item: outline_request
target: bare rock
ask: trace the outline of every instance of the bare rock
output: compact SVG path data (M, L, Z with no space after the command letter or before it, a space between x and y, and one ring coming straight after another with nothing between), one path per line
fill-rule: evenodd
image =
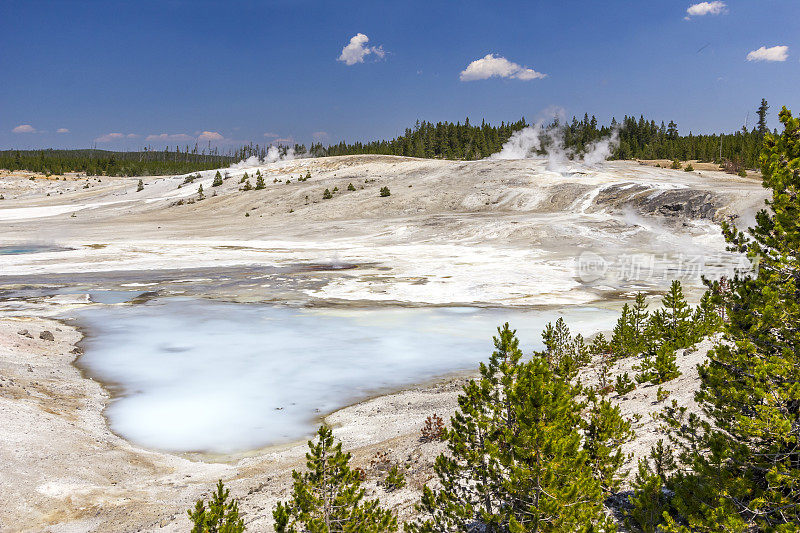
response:
M33 337L29 332L27 329L23 329L19 331L18 330L18 334L29 338L33 338Z
M48 341L54 341L54 337L53 333L48 330L44 330L40 333L39 337L40 339Z

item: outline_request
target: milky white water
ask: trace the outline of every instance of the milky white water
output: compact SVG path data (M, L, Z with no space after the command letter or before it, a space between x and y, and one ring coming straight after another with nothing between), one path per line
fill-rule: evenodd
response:
M105 382L121 386L123 392L106 410L112 430L129 440L148 447L173 451L235 452L300 439L312 433L318 417L378 392L383 392L458 371L471 370L491 354L496 327L507 320L517 330L526 353L541 346L540 333L546 323L563 315L574 332L587 334L612 327L617 313L593 308L572 308L563 312L466 308L396 308L333 310L298 309L186 299L168 299L135 306L112 306L82 310L76 317L88 331L84 354L78 365Z

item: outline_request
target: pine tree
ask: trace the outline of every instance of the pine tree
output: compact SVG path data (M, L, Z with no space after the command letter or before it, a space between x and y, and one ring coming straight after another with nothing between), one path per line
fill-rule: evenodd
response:
M644 343L644 334L649 314L647 310L648 306L646 302L646 295L642 292L638 292L635 297L634 304L631 313L632 324L637 345Z
M695 342L692 333L692 329L690 319L692 311L685 299L683 295L681 283L677 280L673 280L667 293L662 299L663 311L663 340L671 345L675 348L682 348L687 347Z
M593 477L586 450L582 448L580 404L576 399L579 389L553 370L545 351L536 353L528 363L520 364L521 354L515 332L505 323L494 340L496 348L488 363L480 365L480 379L468 382L459 398L459 409L451 419L451 429L446 432L449 453L438 456L434 467L440 488L425 487L419 508L423 520L408 526L408 530L417 532L592 531L609 524L602 511L602 492L599 481ZM552 338L574 340L566 336L553 334Z
M342 451L341 443L334 444L333 432L325 426L320 426L316 443L308 441L309 451L306 455L308 472L302 473L293 470L293 490L291 499L285 503L279 502L273 513L276 533L298 533L302 532L325 533L353 532L380 533L397 530L397 521L392 512L382 509L378 500L364 500L365 491L361 487L358 473L349 467L351 455Z
M634 527L644 533L656 533L660 525L664 524L664 513L670 509L669 501L664 489L676 465L671 448L664 445L663 440L659 440L651 449L649 458L640 459L638 463L638 470L632 483L633 493L629 498L631 508L626 513L625 522L628 527Z
M540 355L536 355L526 364L513 391L512 402L518 406L519 431L507 436L511 446L501 462L508 465L509 471L505 484L509 487L510 497L508 501L508 531L515 532L531 531L540 532L592 532L612 527L603 510L603 495L600 482L594 475L589 454L582 446L580 410L583 406L575 400L576 389L568 381L551 370L547 360Z
M141 192L144 188L143 180L139 179L141 180L138 180L137 188L137 192Z
M769 131L767 124L767 113L769 108L768 104L766 100L762 98L761 103L757 111L758 118L757 125L757 130L758 134L762 136L766 135Z
M695 309L692 316L693 332L694 338L698 340L706 336L719 332L723 323L722 318L719 313L713 297L712 289L704 293L699 304Z
M212 495L207 507L202 499L197 500L194 510L187 511L193 526L191 533L240 533L245 531L244 521L239 515L238 502L234 499L228 501L230 493L229 489L224 488L224 484L219 480L216 486L216 490Z
M638 356L645 350L647 342L646 333L649 315L645 294L640 292L636 294L633 307L626 303L623 307L621 316L614 329L611 341L611 347L616 357L627 357Z
M706 415L702 419L693 413L684 419L673 415L670 419L676 440L681 446L680 461L693 472L677 479L675 504L691 528L710 530L718 520L743 530L796 531L800 522L800 328L800 253L800 122L784 107L779 116L785 130L781 135L767 134L760 161L764 187L771 189L770 212L763 210L757 214L755 227L745 234L728 225L724 226L725 237L733 248L747 254L751 261L760 260L757 273L741 273L730 281L730 293L724 298L728 321L724 328L724 342L709 352L709 361L700 367L701 389L696 397Z
M256 181L255 190L263 190L265 187L265 181L259 169L256 174Z
M393 465L389 470L383 483L384 489L388 492L392 492L395 490L402 489L406 484L405 476L398 465Z
M599 481L604 492L613 493L617 491L621 481L628 473L619 471L628 457L622 451L621 446L633 438L634 434L631 428L631 423L622 416L619 406L614 406L605 396L593 393L589 395L590 408L587 422L584 429L584 445L594 477Z
M564 320L560 316L554 327L551 322L547 324L542 334L543 341L545 349L543 355L553 371L567 379L574 377L580 367L589 361L590 355L581 335L572 336Z
M677 366L676 355L675 351L669 343L664 343L656 348L651 367L650 381L654 384L661 384L676 378L681 374Z
M214 178L212 185L214 187L220 186L223 184L223 180L222 176L219 171L217 171Z
M202 185L203 184L199 185L197 193L198 195L198 200L203 200L205 197Z
M624 303L621 314L613 331L611 341L611 346L615 356L623 358L638 355L636 339L636 332L634 324L634 318L629 304Z
M458 399L459 408L451 419L451 428L444 434L451 454L436 457L434 470L442 486L441 490L435 491L424 486L420 509L428 518L425 522L410 526L412 531L467 531L477 519L485 524L497 524L503 521L497 503L509 500L503 485L505 471L498 456L500 439L514 431L517 425L515 410L511 403L510 393L517 380L522 354L514 331L506 324L498 330L498 336L493 338L495 349L487 363L480 363L480 378L467 383Z

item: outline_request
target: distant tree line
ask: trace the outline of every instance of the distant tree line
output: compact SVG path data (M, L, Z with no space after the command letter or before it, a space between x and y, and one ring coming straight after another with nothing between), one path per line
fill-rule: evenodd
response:
M584 115L582 121L573 116L571 122L563 123L556 119L546 126L551 138L556 137L570 153L580 154L592 143L618 132L619 141L612 153L611 159L649 159L694 160L719 163L734 162L737 167L756 168L764 135L769 132L766 126L767 102L763 99L757 112L758 120L756 127L749 130L745 127L735 133L689 135L680 135L677 124L673 121L658 124L653 120L625 115L620 123L613 117L609 125L600 125L595 116ZM402 135L390 140L348 143L343 141L326 147L319 143L311 145L310 153L315 156L329 156L363 154L378 154L441 159L472 160L484 158L499 151L513 133L528 126L524 117L518 121L493 126L483 121L479 126L471 124L468 118L462 123L443 122L433 123L419 121Z
M92 149L70 150L14 150L0 151L0 168L11 170L24 170L46 174L62 174L68 172L84 172L89 175L128 176L163 175L183 174L196 171L217 168L228 165L238 160L234 155L207 154L189 150L181 151L177 146L175 151L165 150L161 151L146 149L135 152L118 152Z
M343 142L325 147L319 143L311 145L310 153L315 156L329 156L363 154L377 154L429 158L464 160L481 159L499 151L513 133L528 126L524 118L512 123L503 122L498 126L492 126L484 121L478 126L472 125L467 117L464 123L441 122L434 123L417 121L413 129L406 129L405 134L388 141L384 140L365 143L358 142L350 144Z

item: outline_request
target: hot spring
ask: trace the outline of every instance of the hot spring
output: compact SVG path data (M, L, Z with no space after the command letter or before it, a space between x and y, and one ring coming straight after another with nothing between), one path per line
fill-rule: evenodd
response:
M131 306L102 306L79 311L75 318L88 334L78 365L92 376L113 387L115 397L105 412L113 431L139 445L176 452L195 451L229 453L294 441L313 433L320 416L378 393L390 391L456 372L475 369L493 350L492 338L497 326L507 321L516 329L526 352L541 347L541 331L546 323L563 316L574 333L589 334L612 326L617 313L596 308L575 308L559 311L451 308L304 309L175 298Z

